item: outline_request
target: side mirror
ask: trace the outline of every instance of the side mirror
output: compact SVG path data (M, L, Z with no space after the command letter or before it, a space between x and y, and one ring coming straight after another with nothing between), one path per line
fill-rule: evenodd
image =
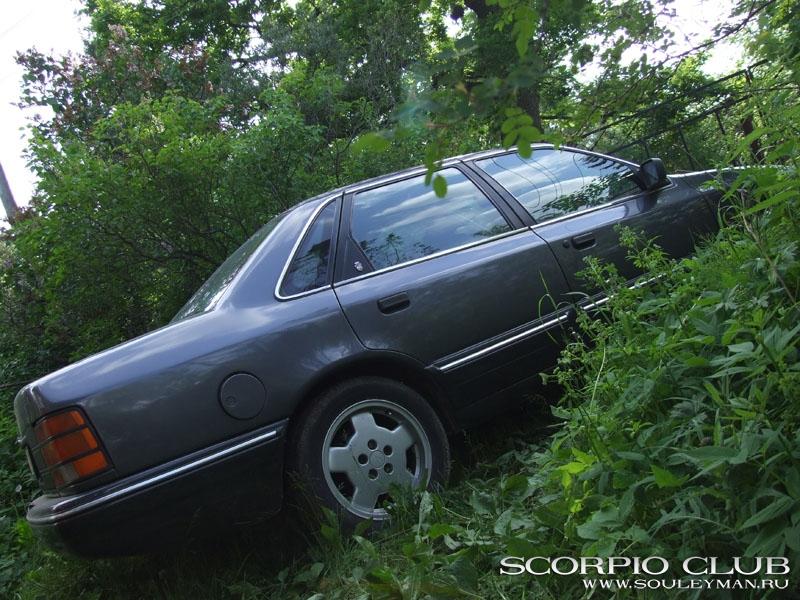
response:
M666 169L661 158L651 158L641 163L638 172L638 177L643 186L647 190L652 190L660 188L668 183Z

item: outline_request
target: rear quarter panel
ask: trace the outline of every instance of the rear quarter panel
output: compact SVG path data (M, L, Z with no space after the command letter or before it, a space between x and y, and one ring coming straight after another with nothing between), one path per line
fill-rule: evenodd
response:
M217 309L169 325L57 371L27 386L17 400L17 417L28 444L32 445L32 423L44 414L75 405L84 409L110 455L117 476L128 475L289 416L295 407L306 382L319 369L363 349L344 318L334 293L330 288L285 303L274 299L275 283L303 222L314 208L313 203L300 207L282 223L268 252L260 250L247 265ZM259 415L242 421L226 414L219 401L219 387L230 374L248 372L259 378L266 389L266 402Z

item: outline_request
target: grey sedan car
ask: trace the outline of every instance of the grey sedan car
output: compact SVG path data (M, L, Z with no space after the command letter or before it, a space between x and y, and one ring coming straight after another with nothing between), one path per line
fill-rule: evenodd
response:
M43 493L31 503L26 517L35 530L59 547L87 556L140 552L171 533L219 519L235 521L277 512L283 504L284 482L292 479L349 523L387 518L386 504L396 486L426 486L445 481L450 467L448 435L496 413L504 403L517 400L559 353L559 334L579 310L592 310L605 300L601 292L586 288L578 274L589 255L611 262L632 282L639 274L619 244L615 226L622 223L656 238L667 253L677 257L691 253L697 237L714 231L719 193L697 187L713 175L707 172L668 177L658 158L639 165L587 151L538 144L529 159L503 149L444 160L439 172L449 184L446 196L439 199L425 182L425 169L413 169L348 186L311 199L272 219L225 261L168 325L43 377L22 389L14 400L21 441Z

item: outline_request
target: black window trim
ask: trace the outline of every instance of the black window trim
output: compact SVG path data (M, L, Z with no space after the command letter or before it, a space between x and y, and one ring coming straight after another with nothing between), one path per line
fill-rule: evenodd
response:
M447 160L437 170L455 168L482 192L506 222L510 229L506 232L420 257L354 276L344 276L348 271L344 262L346 252L343 246L349 236L353 197L357 193L389 185L425 174L428 170L423 167L375 182L354 186L345 190L341 212L338 259L334 275L334 287L358 281L454 253L521 233L529 230L529 225L521 220L507 202L479 177L462 160Z
M675 183L668 177L668 184L655 190L639 190L615 198L607 203L568 213L542 221L536 221L521 202L514 197L501 183L477 165L478 161L517 153L517 148L510 150L501 150L476 157L465 164L475 171L479 177L487 181L507 203L513 203L512 206L519 207L528 217L531 229L560 222L572 218L628 201L635 197L663 191L675 187ZM601 158L624 165L637 170L638 166L633 162L600 153L567 146L559 146L557 149ZM553 145L534 146L533 150L556 149Z
M294 260L297 252L308 234L311 227L323 210L331 204L342 198L342 193L337 193L321 202L313 211L306 221L301 232L298 236L284 265L275 287L274 294L276 299L280 301L291 300L313 294L332 287L334 268L329 268L327 282L322 286L294 294L284 295L280 291L291 264ZM328 261L331 266L335 265L338 233L341 216L341 202L339 202L334 218L331 239L331 251L332 255Z

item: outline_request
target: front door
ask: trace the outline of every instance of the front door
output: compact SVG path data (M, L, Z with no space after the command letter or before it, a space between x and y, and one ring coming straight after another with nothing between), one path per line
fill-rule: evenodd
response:
M549 243L564 271L573 292L583 292L591 295L597 292L579 273L586 267L585 257L592 256L607 264L613 264L624 279L631 280L642 273L628 257L629 250L620 245L617 225L625 225L653 240L672 256L686 256L692 252L696 240L691 236L697 225L708 223L708 208L704 202L686 198L687 192L673 183L656 191L643 191L636 182L631 165L597 154L547 148L535 150L530 158L524 159L515 153L479 160L476 165L489 174L520 202L536 221L533 231Z

